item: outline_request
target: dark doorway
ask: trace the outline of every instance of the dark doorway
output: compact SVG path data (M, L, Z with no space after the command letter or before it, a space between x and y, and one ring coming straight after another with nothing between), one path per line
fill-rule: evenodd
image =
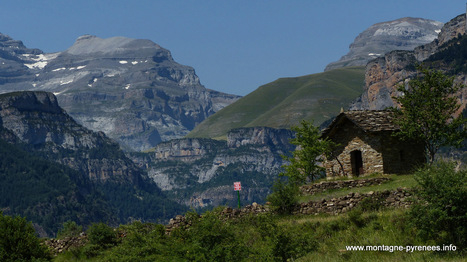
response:
M362 152L359 150L355 150L350 153L351 158L352 174L355 176L359 176L363 174L364 173L363 168Z

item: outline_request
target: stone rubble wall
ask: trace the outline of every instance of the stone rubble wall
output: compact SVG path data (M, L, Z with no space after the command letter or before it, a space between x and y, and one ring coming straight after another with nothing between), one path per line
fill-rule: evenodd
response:
M86 244L88 240L87 236L83 231L79 236L69 237L65 237L62 239L50 239L46 240L43 244L49 247L53 255L55 256L60 253L64 252L71 249L72 248L76 248L82 246Z
M386 207L408 208L412 203L412 194L409 190L402 188L398 188L397 190L376 192L371 191L368 193L363 194L359 193L349 193L348 195L327 200L323 198L322 200L305 203L297 205L293 214L311 214L316 215L323 213L335 215L347 212L356 207L362 201L368 198L371 200L376 201L380 205ZM257 215L272 212L270 205L260 205L254 202L252 205L248 205L241 209L234 209L227 207L219 214L220 218L224 220L239 218L249 215ZM166 233L168 234L176 228L187 228L191 226L191 222L185 216L179 215L172 219L171 219L168 225L166 225Z
M380 185L383 183L390 181L390 178L381 177L377 178L374 178L354 180L330 181L325 181L318 183L306 185L300 187L301 194L306 195L312 195L330 190L345 188L365 187L370 186L376 185Z
M347 212L359 205L361 201L368 199L373 203L375 202L381 206L399 208L408 208L412 203L412 192L404 188L399 188L396 190L388 190L375 192L371 191L368 193L350 193L344 196L330 199L323 199L297 205L292 214L299 215L299 214L308 215L317 215L323 213L335 215ZM301 191L305 194L314 194L332 189L360 187L380 184L389 181L389 178L373 178L367 179L341 181L326 181L316 184L302 186ZM268 203L261 205L255 202L240 209L236 209L229 207L224 208L219 214L220 219L224 220L241 218L250 215L256 215L274 212ZM44 244L50 247L54 255L61 253L73 247L83 246L87 241L87 237L84 232L78 237L67 237L63 239L50 239L45 241ZM170 219L169 224L165 226L167 235L177 228L189 228L193 222L182 215L178 215L174 218Z
M302 203L296 211L294 211L294 214L312 214L317 215L321 213L333 214L334 215L347 212L357 206L363 200L369 198L375 201L380 205L386 207L399 207L408 208L412 203L412 193L405 189L399 188L394 191L385 190L387 191L375 192L371 191L365 194L357 193L349 193L348 195L337 198L333 198L329 200L323 199L319 201L314 201L306 203Z

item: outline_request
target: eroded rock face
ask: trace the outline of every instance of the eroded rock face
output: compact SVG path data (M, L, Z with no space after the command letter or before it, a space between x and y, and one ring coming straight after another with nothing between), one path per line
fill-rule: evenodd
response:
M397 90L397 86L403 83L408 78L415 74L414 64L416 60L413 52L407 51L393 51L383 57L375 59L367 64L365 75L365 85L363 94L350 106L350 110L381 110L395 105L392 97L398 96Z
M465 34L466 27L465 18L465 14L456 17L448 22L442 27L441 31L436 39L431 42L427 44L418 46L414 50L414 54L418 61L423 61L433 54L437 52L439 47L454 38L461 34L461 35Z
M233 182L242 181L242 188L241 197L243 202L264 202L265 198L269 193L273 181L282 170L281 166L287 163L281 156L289 153L295 149L293 145L289 144L289 140L294 135L290 130L261 127L253 128L239 128L229 132L227 141L218 141L210 139L199 139L195 138L179 139L162 143L155 147L154 152L144 154L136 154L131 158L141 166L147 168L149 175L161 189L184 205L198 207L228 204L235 205L237 197L233 189Z
M396 105L393 98L400 95L397 91L397 87L415 75L416 71L415 65L425 60L430 56L439 51L441 46L459 35L465 34L466 23L465 14L457 17L444 25L439 35L439 38L428 44L418 47L413 51L394 51L387 54L383 57L378 58L371 61L366 66L364 93L355 101L350 106L350 110L381 110ZM459 111L460 112L464 109L466 103L465 98L466 89L462 88L457 95L463 105ZM455 83L460 84L467 84L465 74L458 74L455 79Z
M427 19L407 17L391 21L380 23L373 25L358 35L350 46L350 51L338 61L331 63L326 66L325 71L338 68L350 66L364 66L373 59L384 56L387 53L394 50L412 50L418 46L432 42L438 35L443 23Z
M204 119L236 100L240 97L206 89L201 83L193 68L179 64L174 61L169 50L163 48L149 40L115 37L104 39L95 36L87 35L78 38L72 47L62 52L48 54L36 49L28 49L20 42L0 34L0 93L22 90L38 90L52 92L56 95L60 104L77 122L94 131L101 131L121 144L125 149L137 151L149 149L161 142L183 137Z
M54 161L80 171L87 178L96 182L108 182L141 184L142 173L120 150L118 144L112 141L101 132L96 133L81 126L77 123L59 106L56 98L52 93L42 92L14 92L0 95L0 127L2 132L15 137L9 140L27 144L35 150L41 151Z

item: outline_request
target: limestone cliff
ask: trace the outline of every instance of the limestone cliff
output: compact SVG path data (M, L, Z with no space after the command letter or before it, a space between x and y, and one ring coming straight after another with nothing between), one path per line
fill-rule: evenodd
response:
M384 56L387 53L394 50L412 50L418 46L429 43L436 38L443 24L440 22L426 19L406 17L399 19L375 24L359 34L349 48L349 52L338 61L328 64L325 69L326 71L342 67L355 66L364 66L373 59Z
M233 182L242 181L242 201L251 202L264 202L266 197L269 193L273 181L281 171L281 166L286 163L281 156L294 150L294 146L287 141L294 135L290 130L261 127L235 129L228 133L227 141L218 141L210 139L199 139L195 138L179 139L159 144L152 153L133 155L133 159L148 169L149 176L168 194L184 205L196 207L213 206L224 204L235 205L236 196L233 190Z
M19 41L14 40L0 33L0 93L28 90L53 92L57 97L60 105L80 124L94 131L101 131L121 144L125 149L137 151L149 149L163 141L183 137L203 120L233 102L240 97L207 89L202 85L193 68L177 63L173 58L170 51L149 40L115 37L104 39L95 36L87 35L78 38L72 47L62 52L46 53L36 49L28 49Z
M178 204L168 199L151 179L123 153L118 144L109 139L103 132L94 132L83 127L71 118L58 104L56 97L52 93L24 91L4 94L0 95L0 145L4 151L7 145L17 151L12 161L18 162L6 166L7 172L0 172L2 184L1 193L10 192L13 185L19 194L8 194L8 200L0 203L1 210L9 210L14 214L27 214L34 217L34 221L48 230L57 230L60 224L69 219L81 221L84 226L96 221L123 223L136 219L146 221L161 221L175 214L183 211ZM54 212L42 219L40 214L50 210ZM21 160L21 156L31 159L33 163ZM31 169L40 174L31 177ZM25 193L30 201L22 201ZM44 194L49 196L44 203ZM73 217L77 212L80 219ZM57 218L50 218L55 213ZM28 154L20 153L28 150ZM54 180L50 180L53 174Z
M110 180L116 182L138 183L141 179L142 172L137 169L119 150L119 146L106 137L102 132L96 133L84 128L78 124L59 106L56 98L53 94L44 92L17 92L0 95L0 123L3 128L14 134L19 142L25 143L49 156L57 162L64 164L80 171L93 181L104 182ZM102 151L108 151L112 150L111 155Z
M350 110L381 110L395 105L392 97L398 97L397 87L409 78L413 77L416 71L415 65L425 61L432 56L446 48L446 43L460 35L464 35L466 23L465 20L465 14L458 16L447 23L442 28L438 38L428 44L417 47L414 51L393 51L382 57L370 61L366 66L364 91L362 95L350 105ZM460 73L455 77L455 82L459 84L467 84L465 73ZM464 98L467 92L464 87L457 95L463 105L460 111L464 109L466 102ZM439 68L444 70L447 68Z

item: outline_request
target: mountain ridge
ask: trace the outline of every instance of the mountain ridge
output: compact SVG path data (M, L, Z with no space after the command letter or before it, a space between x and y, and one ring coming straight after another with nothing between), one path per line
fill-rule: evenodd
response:
M149 40L116 37L104 39L89 35L79 37L75 43L65 51L47 54L37 49L28 49L21 42L1 34L0 45L4 49L0 54L0 93L26 90L53 92L57 97L61 106L79 123L92 130L105 132L108 136L117 141L127 150L138 151L148 149L163 141L182 137L206 118L240 97L204 88L192 67L179 64L173 60L170 51Z
M380 57L393 50L412 50L418 46L429 43L436 39L444 23L428 19L408 17L402 18L390 21L377 23L371 26L359 34L349 46L349 52L343 56L336 62L332 62L326 66L324 71L349 66L364 66L370 61L375 58Z
M294 78L282 78L264 85L215 114L196 127L186 137L202 137L217 138L224 137L229 130L242 127L265 126L276 128L289 128L294 125L298 125L302 119L313 120L318 124L338 114L341 108L345 107L354 99L359 96L364 77L364 67L354 67L333 70L326 72Z
M382 57L372 60L367 64L365 72L365 83L362 95L349 105L351 110L381 110L391 106L395 106L393 98L399 96L397 90L397 86L403 83L407 79L412 78L416 73L416 69L415 65L424 63L428 65L434 65L436 69L442 69L449 75L449 65L443 66L446 68L440 68L433 63L429 62L429 58L445 49L452 48L447 44L452 41L461 43L461 38L466 32L466 15L462 14L452 19L444 25L437 39L424 45L419 46L412 51L402 50L393 51ZM467 85L467 78L464 72L459 74L454 74L455 79L455 83ZM459 97L462 106L460 111L462 111L466 103L464 99L467 89L463 88L455 95ZM465 57L457 57L465 64ZM437 60L442 64L442 58Z
M68 216L60 216L52 222L48 220L41 220L38 214L46 209L40 208L32 212L35 204L44 205L31 200L31 205L20 204L21 209L8 203L18 202L15 195L9 195L11 202L2 202L0 209L12 210L16 212L30 211L38 223L46 229L47 234L54 233L65 219L73 219L88 223L110 219L116 224L134 219L146 221L163 221L183 208L167 197L155 183L134 163L126 156L117 143L108 138L103 132L94 132L83 127L70 117L58 104L56 97L51 92L37 91L24 91L0 94L0 139L2 143L8 143L7 147L15 147L24 152L15 153L20 157L12 160L22 165L6 164L1 168L8 171L0 172L0 178L9 183L0 183L1 192L10 192L10 185L21 186L18 191L28 195L28 199L43 196L43 190L36 189L40 181L49 192L48 197L59 197L59 200L51 199L51 210L56 210L58 205L64 208L63 213L71 214L78 209L82 212L97 212L83 214L84 219ZM34 166L45 167L37 170L39 177L33 176L24 181L16 182L15 176L22 180L23 169L28 174L32 173L28 162L20 161L21 158L34 159ZM71 197L80 200L72 205L63 205L63 196L67 199ZM63 187L70 188L71 194L63 192L59 181L69 181ZM101 203L104 208L101 214L93 208L95 203ZM52 180L40 176L40 172L56 178ZM91 195L94 199L85 197Z

